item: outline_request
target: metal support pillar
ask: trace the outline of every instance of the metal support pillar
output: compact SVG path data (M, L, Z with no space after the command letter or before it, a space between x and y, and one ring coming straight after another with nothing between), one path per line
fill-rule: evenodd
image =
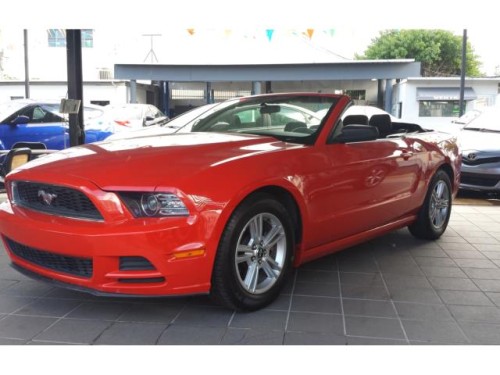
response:
M30 98L30 88L29 67L28 46L28 32L25 28L24 31L24 56L25 76L25 98Z
M252 82L252 94L255 95L261 94L261 82L257 81L253 81L255 82Z
M162 110L169 118L170 116L169 109L170 103L170 99L169 92L170 94L169 87L169 82L167 81L162 81L161 88L162 86Z
M383 81L382 79L378 79L377 82L377 107L381 109L384 108L384 92Z
M135 80L130 80L130 103L137 103L137 81Z
M393 90L392 79L386 79L385 84L385 105L384 110L389 113L392 113L392 98Z
M266 93L272 93L272 82L270 81L266 81L265 84L266 89Z
M69 134L70 146L75 146L85 143L85 137L83 117L83 93L82 70L81 30L66 30L67 61L68 79L68 99L80 100L81 102L80 109L78 114L69 114Z
M207 82L206 85L206 98L207 104L210 104L214 103L213 91L212 89L211 82Z
M465 113L465 104L464 100L465 82L466 68L467 46L467 30L465 29L463 30L462 47L461 72L460 86L459 109L459 118Z

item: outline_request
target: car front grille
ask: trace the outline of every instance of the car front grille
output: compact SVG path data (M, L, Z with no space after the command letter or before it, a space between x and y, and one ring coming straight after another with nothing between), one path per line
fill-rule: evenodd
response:
M28 262L39 266L45 268L59 272L86 278L91 278L93 273L93 266L91 258L81 258L58 254L30 247L16 242L8 238L6 238L7 245L13 254L22 259Z
M62 186L22 181L15 181L13 190L14 198L14 203L20 206L34 210L65 217L102 221L103 217L87 196L80 191Z
M500 157L480 158L476 159L472 159L472 160L464 156L461 161L466 165L468 165L472 166L485 164L496 163L500 162Z
M466 173L462 172L461 174L460 183L468 185L480 186L489 187L493 187L497 185L500 181L500 176L492 176L476 174Z

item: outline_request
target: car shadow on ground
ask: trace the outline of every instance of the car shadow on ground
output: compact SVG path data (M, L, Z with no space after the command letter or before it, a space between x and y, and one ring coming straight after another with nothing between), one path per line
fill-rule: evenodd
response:
M463 205L498 205L500 206L500 193L492 192L485 192L473 191L459 190L458 194L455 200L454 199L454 204Z

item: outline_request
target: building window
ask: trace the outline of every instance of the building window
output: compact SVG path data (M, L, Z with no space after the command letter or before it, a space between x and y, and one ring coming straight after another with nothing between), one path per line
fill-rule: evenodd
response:
M93 48L93 30L87 29L83 29L85 30L81 30L82 46L82 48Z
M350 96L352 100L358 101L362 101L366 100L366 90L344 90L344 93L349 96Z
M48 46L51 47L65 47L66 45L66 37L65 30L61 29L49 29L48 31L47 29L48 35Z
M460 108L459 101L452 100L446 101L428 101L421 100L419 103L419 117L459 117Z
M48 39L48 47L66 47L66 30L62 29L47 29ZM93 48L93 30L89 29L81 30L82 48Z

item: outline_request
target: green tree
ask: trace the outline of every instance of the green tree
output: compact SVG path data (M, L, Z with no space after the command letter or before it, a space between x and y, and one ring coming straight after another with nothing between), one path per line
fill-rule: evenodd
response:
M411 58L418 62L421 62L421 72L422 76L456 76L460 75L461 69L462 47L462 36L455 35L449 31L443 30L416 29L414 30L389 30L381 31L379 36L373 39L363 55L356 55L357 59L403 59ZM470 43L467 40L466 75L470 77L478 77L483 75L479 69L481 64Z

